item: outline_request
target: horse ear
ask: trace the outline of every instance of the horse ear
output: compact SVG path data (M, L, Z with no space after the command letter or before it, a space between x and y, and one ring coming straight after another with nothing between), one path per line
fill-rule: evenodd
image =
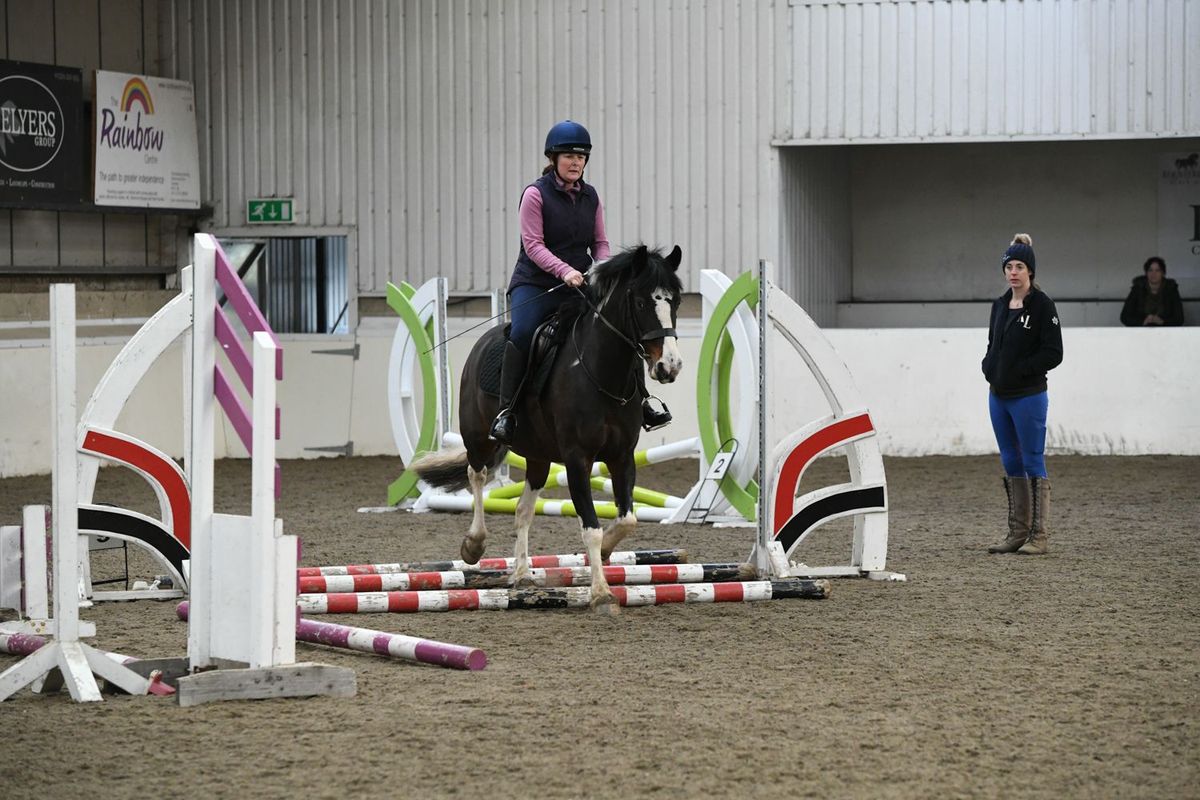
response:
M635 273L647 267L648 259L648 249L646 245L642 244L634 251L632 260Z
M665 265L672 271L677 271L682 259L682 253L681 248L676 244L665 260Z

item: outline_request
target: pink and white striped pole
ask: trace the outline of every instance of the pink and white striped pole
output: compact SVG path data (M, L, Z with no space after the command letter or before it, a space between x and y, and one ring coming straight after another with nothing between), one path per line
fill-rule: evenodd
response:
M480 649L409 636L299 618L297 626L297 638L302 641L338 647L456 669L476 671L484 669L487 664L487 655Z
M0 634L0 653L12 655L25 656L31 655L47 644L47 639L41 636L33 634ZM149 677L150 684L149 693L161 696L169 696L175 694L175 689L163 681L161 671L156 670L151 673ZM111 652L102 652L106 657L117 663L125 665L138 661L138 658Z
M45 645L47 641L44 637L33 634L0 634L0 653L22 656L31 655Z
M296 638L301 641L386 656L393 658L455 669L475 671L484 669L487 664L487 655L480 649L392 633L331 623L313 621L297 617ZM177 615L185 622L188 618L189 601L182 601L177 607Z

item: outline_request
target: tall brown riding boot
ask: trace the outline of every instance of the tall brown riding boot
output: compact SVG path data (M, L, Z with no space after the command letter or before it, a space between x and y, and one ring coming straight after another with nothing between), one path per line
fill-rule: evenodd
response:
M1049 507L1050 484L1048 478L1034 477L1032 481L1032 522L1029 535L1024 545L1019 548L1018 553L1027 555L1032 554L1040 555L1048 553L1048 541L1050 534L1046 527L1046 519L1048 515Z
M1031 500L1031 478L1007 476L1003 479L1008 501L1008 534L1003 542L988 547L988 553L1013 553L1022 548L1028 537L1032 521Z

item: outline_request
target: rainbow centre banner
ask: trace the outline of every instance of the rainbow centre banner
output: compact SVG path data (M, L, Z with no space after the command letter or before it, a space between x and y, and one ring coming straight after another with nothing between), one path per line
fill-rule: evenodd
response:
M95 84L94 123L95 158L94 183L94 203L101 206L195 209L200 207L198 144L193 85L189 82L156 77L97 70Z

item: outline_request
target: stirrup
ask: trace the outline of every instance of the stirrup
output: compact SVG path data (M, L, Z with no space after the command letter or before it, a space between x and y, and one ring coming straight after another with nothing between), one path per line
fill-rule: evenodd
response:
M506 408L499 413L493 422L489 430L489 437L503 444L511 444L515 433L516 421L514 416L510 410Z
M660 429L670 424L673 418L666 404L656 398L662 407L661 411L654 409L650 402L649 396L643 402L641 407L643 415L642 427L644 431L648 432Z

